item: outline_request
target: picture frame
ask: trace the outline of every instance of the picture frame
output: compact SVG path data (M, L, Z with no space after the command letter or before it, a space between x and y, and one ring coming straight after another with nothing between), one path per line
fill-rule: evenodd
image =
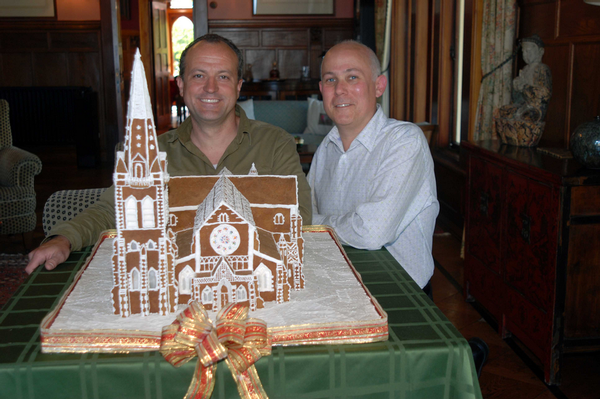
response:
M253 15L334 15L334 0L253 0Z
M55 0L0 0L0 17L19 17L52 18L56 17Z

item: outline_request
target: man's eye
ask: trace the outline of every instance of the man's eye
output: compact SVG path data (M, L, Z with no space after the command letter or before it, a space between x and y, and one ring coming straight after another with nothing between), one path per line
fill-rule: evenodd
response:
M335 82L335 78L329 78L325 80L327 83L331 83Z
M358 78L357 76L352 75L347 78L350 80L354 80Z
M195 78L201 78L204 76L201 74L196 74L192 76Z

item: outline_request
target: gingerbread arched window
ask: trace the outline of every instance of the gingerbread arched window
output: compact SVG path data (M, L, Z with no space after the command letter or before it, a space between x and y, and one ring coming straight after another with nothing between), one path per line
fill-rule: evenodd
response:
M179 274L179 290L181 294L192 294L192 281L194 273L193 269L189 266L186 266Z
M277 213L274 217L274 224L277 225L283 225L285 221L285 217L284 216L282 213Z
M229 215L226 213L221 213L218 215L218 219L220 223L225 223L229 222Z
M155 268L150 268L148 274L148 279L149 289L152 290L156 290L158 289L158 285L157 280L158 282L158 277L157 272Z
M259 291L273 291L273 276L271 270L265 265L262 263L256 268L255 275L257 276L258 288Z
M203 304L211 304L213 301L213 292L211 288L207 286L204 289L202 292L202 298L201 300Z
M246 288L242 285L241 285L237 288L236 293L236 301L239 302L245 301L248 299L247 296L247 292Z
M131 280L130 279L131 283L130 288L133 291L139 291L140 289L140 276L139 272L137 268L134 268L131 272L130 276Z
M155 228L155 218L154 201L151 197L147 196L142 200L142 224L143 228Z
M126 199L125 204L125 221L126 229L137 229L138 227L137 203L137 200L132 195Z

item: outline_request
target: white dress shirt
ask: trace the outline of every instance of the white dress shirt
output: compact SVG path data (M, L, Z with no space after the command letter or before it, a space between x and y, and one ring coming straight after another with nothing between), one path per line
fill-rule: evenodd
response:
M433 161L426 139L420 128L411 123L387 118L378 104L377 112L364 129L351 144L348 151L344 151L337 127L332 128L315 153L308 176L308 182L312 189L313 225L322 224L332 226L343 243L356 248L374 250L385 247L403 267L420 287L425 287L433 274L432 241L436 218L439 211L439 204L437 200Z

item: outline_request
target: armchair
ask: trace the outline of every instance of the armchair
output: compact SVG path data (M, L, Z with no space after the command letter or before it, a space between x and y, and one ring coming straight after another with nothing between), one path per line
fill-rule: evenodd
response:
M5 100L0 98L0 234L21 234L32 232L36 226L36 194L34 188L34 177L40 173L42 168L41 160L37 156L19 148L13 146L9 115L9 103ZM24 235L25 245L31 244L29 238Z

